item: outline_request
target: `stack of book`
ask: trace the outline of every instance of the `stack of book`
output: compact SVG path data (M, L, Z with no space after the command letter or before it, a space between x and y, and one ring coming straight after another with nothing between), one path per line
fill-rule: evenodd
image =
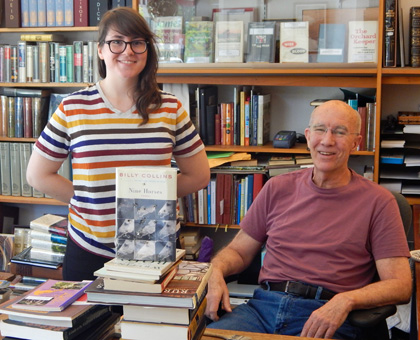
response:
M112 314L108 306L87 304L76 301L83 295L85 290L92 282L87 280L82 282L49 280L21 296L5 302L0 305L0 313L8 315L7 319L2 320L0 324L1 335L5 337L39 340L50 339L104 339L114 333L114 326L119 319L118 315Z
M202 241L203 237L200 232L199 230L192 230L190 231L185 231L181 232L180 239L182 247L186 252L186 256L184 257L188 260L197 260L201 246Z
M124 273L126 280L110 276L106 265L94 274L99 278L86 290L88 302L103 304L116 304L123 305L123 317L121 321L121 336L125 339L138 339L139 335L150 340L170 339L175 340L193 340L200 339L205 329L205 315L207 284L212 268L210 263L182 260L178 262L155 264L157 270L164 267L167 274L160 278L156 276L156 282L148 281L141 281L141 277L151 276L150 272L153 262L136 261L132 264L111 260L108 266L112 264L113 273ZM127 280L129 276L138 278L136 283L132 278L131 282ZM151 292L154 286L158 287L156 292ZM168 275L172 278L163 283ZM143 270L141 262L145 262Z
M30 240L31 246L25 249L20 253L12 257L11 262L11 271L16 274L49 278L61 278L61 274L54 271L62 265L66 248L67 238L66 240L68 219L66 217L49 214L46 214L30 222Z

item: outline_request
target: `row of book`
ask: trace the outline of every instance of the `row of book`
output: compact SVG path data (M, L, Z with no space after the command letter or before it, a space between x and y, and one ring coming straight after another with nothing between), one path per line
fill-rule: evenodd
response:
M414 67L420 67L420 7L416 6L411 7L408 14L409 18L408 33L408 56L406 56L405 47L405 35L403 21L403 17L402 0L385 0L384 27L384 42L383 65L385 67L394 67L399 66L403 67L407 65Z
M13 0L5 0L3 9L5 16L5 26L9 28L26 27L50 27L73 26L78 27L97 26L103 14L109 9L123 6L132 7L132 0L98 0L94 1L84 0L21 0L17 1Z
M215 224L226 225L239 224L262 187L266 176L262 173L258 173L246 174L218 173L213 175L207 187L202 189L195 193L190 194L184 197L184 202L183 206L185 210L184 215L185 222L190 222L198 224Z
M0 194L4 196L42 197L46 196L41 192L31 187L26 180L26 170L33 148L34 143L18 142L0 142L0 172L1 186ZM67 179L71 180L71 166L69 158L60 166L59 173Z
M205 145L237 145L248 146L246 145L260 146L265 144L269 140L270 124L271 94L263 94L251 87L234 87L233 101L218 103L218 89L215 85L214 86L198 87L195 92L195 103L192 104L192 119Z
M32 34L22 35L20 39L27 39L18 41L16 45L0 45L0 82L25 83L44 83L48 82L67 83L95 83L99 79L97 63L97 43L93 41L75 41L71 44L66 44L55 41L38 41L41 40L51 40L56 38L53 34L40 35Z

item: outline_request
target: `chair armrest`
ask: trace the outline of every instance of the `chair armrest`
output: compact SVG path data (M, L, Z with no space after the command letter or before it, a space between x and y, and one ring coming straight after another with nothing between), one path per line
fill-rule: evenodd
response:
M365 309L355 310L349 313L348 318L349 322L354 326L365 328L373 327L377 325L388 317L396 313L397 309L395 305L385 305L387 306L382 306L374 308L369 309Z

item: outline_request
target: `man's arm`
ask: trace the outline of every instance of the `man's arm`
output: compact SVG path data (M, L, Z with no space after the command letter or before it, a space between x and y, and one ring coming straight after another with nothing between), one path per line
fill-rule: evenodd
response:
M255 240L243 231L241 229L231 242L231 243L218 253L212 261L213 271L208 284L206 315L211 319L215 321L218 320L217 312L219 307L220 302L222 302L222 307L226 312L231 312L228 289L224 279L227 276L239 273L248 267L257 253L261 249L262 243Z
M338 294L334 297L322 307L312 313L305 325L300 336L320 338L332 338L335 332L342 324L346 319L350 311L357 309L366 309L391 304L407 303L410 298L412 290L412 280L410 267L407 258L403 257L394 257L377 260L376 265L380 280L359 289Z

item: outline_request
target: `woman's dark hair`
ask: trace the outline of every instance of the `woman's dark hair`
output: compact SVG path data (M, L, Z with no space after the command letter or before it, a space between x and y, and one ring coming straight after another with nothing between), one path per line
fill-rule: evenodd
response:
M119 7L106 12L99 23L98 38L98 42L99 46L104 47L106 36L110 28L125 36L132 38L143 38L148 42L147 61L144 69L139 75L136 88L134 94L136 108L143 119L142 125L148 122L151 104L153 109L159 108L162 104L162 100L156 77L158 66L158 52L156 46L155 36L142 16L132 8L126 7ZM99 68L98 66L99 74L102 78L106 78L106 66L104 61L98 58Z

